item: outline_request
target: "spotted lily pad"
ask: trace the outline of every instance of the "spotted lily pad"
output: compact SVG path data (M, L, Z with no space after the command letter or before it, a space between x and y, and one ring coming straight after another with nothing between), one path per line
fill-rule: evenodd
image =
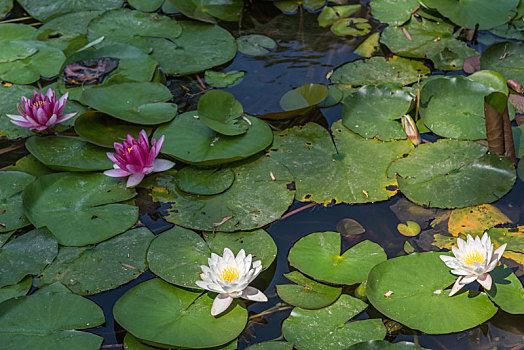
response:
M283 323L282 328L282 332L284 336L288 341L293 342L294 346L297 350L310 350L327 348L335 350L339 349L341 350L353 344L376 339L383 339L386 334L386 330L380 319L372 319L350 322L346 322L351 318L363 311L368 305L360 300L347 295L342 295L337 302L330 306L319 310L307 310L299 308L294 308L289 316Z
M236 338L243 330L247 321L247 312L239 300L235 299L227 312L218 317L212 316L210 312L214 298L207 293L195 292L180 288L158 279L153 279L142 283L128 290L116 303L113 310L116 321L124 328L140 339L167 347L180 347L205 348L224 344Z
M44 22L50 19L67 13L91 10L106 10L115 9L121 7L123 3L123 0L72 0L65 2L58 2L50 0L20 0L19 2L26 11L34 18Z
M416 253L391 259L377 265L370 271L366 288L368 299L376 309L388 317L401 323L411 328L420 330L427 333L442 334L462 331L476 326L488 320L497 312L497 308L490 301L486 294L473 291L462 291L452 297L448 296L449 292L446 288L455 282L457 276L451 274L449 269L439 257L444 253L432 252L426 253Z
M311 280L296 270L283 275L288 279L297 284L290 284L276 285L276 290L279 297L286 303L306 309L318 309L331 304L338 299L342 291L342 288L333 287Z
M244 54L256 56L265 54L276 48L277 44L273 39L264 35L256 34L252 34L248 35L242 36L237 39L238 51Z
M178 188L187 193L201 195L215 195L223 192L230 188L235 179L235 175L231 168L226 168L222 169L218 168L213 168L209 169L194 167L185 167L176 173L175 178Z
M16 171L2 171L0 174L0 224L0 233L2 233L20 228L29 224L29 223L24 214L22 206L22 192L28 184L34 181L35 178L31 175L24 172Z
M421 4L416 0L370 0L371 13L376 19L383 23L387 23L391 25L398 26L410 20L413 11Z
M236 255L241 248L248 254L253 254L253 260L261 260L263 269L267 269L276 257L276 246L269 234L263 230L259 230L248 232L226 233L218 233L206 236L204 241L196 232L176 226L175 227L159 235L154 239L149 248L147 258L151 271L166 281L176 285L192 289L200 289L194 282L200 279L201 265L206 265L212 253L222 256L225 247L230 248Z
M217 19L234 22L238 21L241 12L242 12L244 4L242 0L165 0L168 2L186 16L195 19L207 22L215 23Z
M357 343L345 349L348 350L423 350L425 349L414 343L402 341L396 343L392 343L386 340L372 340L367 342Z
M333 6L331 7L327 6L322 10L318 17L318 22L321 27L326 27L338 21L339 19L344 18L351 16L357 12L361 9L361 4L353 4L355 5Z
M341 235L337 232L321 232L313 233L300 239L290 250L288 257L290 265L298 269L302 272L318 280L338 284L344 284L349 285L366 280L368 273L372 267L386 259L386 255L380 246L370 241L364 241L347 250L347 251L340 255L341 243Z
M41 176L24 190L23 197L24 212L32 224L38 228L46 226L55 236L62 245L80 246L100 242L128 229L135 223L138 217L138 208L130 205L115 203L116 202L128 200L136 195L135 190L126 188L122 179L112 178L99 173L57 173Z
M488 204L484 204L482 205L457 209L451 211L448 223L448 232L456 236L460 234L470 234L478 235L491 228L497 225L511 223L511 220L495 206Z
M363 36L369 33L371 29L371 25L366 19L362 18L343 18L336 21L331 27L331 31L335 34L341 36L347 36L358 37Z
M499 199L511 189L515 180L515 170L510 160L492 153L486 154L487 148L475 142L441 139L434 143L423 144L411 152L408 157L395 161L389 168L387 173L391 176L396 175L400 190L407 198L416 203L441 208L451 208L464 207L492 202ZM482 186L478 187L478 181L482 182Z
M233 136L244 134L250 126L246 121L242 119L243 111L242 105L234 97L231 93L220 90L211 90L206 93L199 99L197 111L200 120L210 128L222 135Z

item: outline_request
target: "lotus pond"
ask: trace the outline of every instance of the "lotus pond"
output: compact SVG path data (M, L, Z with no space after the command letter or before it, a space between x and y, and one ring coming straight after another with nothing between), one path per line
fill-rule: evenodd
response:
M524 349L524 117L524 64L524 0L387 0L355 1L347 0L263 1L219 0L0 0L0 349L119 349L138 350L167 348L252 349Z

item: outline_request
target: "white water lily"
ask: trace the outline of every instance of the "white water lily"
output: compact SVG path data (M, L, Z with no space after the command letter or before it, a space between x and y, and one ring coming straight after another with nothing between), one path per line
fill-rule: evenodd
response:
M214 300L211 311L211 315L215 316L227 310L234 298L240 297L248 300L265 302L269 299L259 290L248 285L258 276L262 269L261 261L259 260L252 262L252 254L246 256L245 252L242 248L236 257L229 248L225 248L222 257L213 252L208 260L208 266L201 265L202 272L200 276L202 280L195 282L199 287L214 292L219 293Z
M452 246L453 257L445 255L440 256L441 260L452 269L451 273L459 276L453 287L448 296L452 296L464 286L476 280L480 284L487 290L491 290L492 280L489 272L493 270L502 256L506 246L506 244L501 245L494 253L493 251L494 247L486 231L481 239L478 235L475 239L468 233L467 240L457 239L457 246Z

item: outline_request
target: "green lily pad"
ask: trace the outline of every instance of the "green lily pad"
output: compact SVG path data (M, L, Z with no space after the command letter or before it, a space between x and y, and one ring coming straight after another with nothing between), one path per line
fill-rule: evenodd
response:
M297 350L330 349L336 350L345 348L353 344L365 341L383 339L386 334L386 330L380 319L372 319L350 322L346 322L351 318L363 311L368 305L360 300L346 295L342 295L337 302L330 306L319 310L307 310L299 308L294 308L289 317L282 323L282 332L284 336L288 341L292 342Z
M493 282L491 289L486 291L486 293L490 298L494 302L502 309L507 312L513 314L524 314L524 287L512 270L506 266L499 266L490 272Z
M498 72L502 74L508 80L512 79L524 84L524 68L521 63L524 58L524 44L515 42L499 42L487 48L483 53L480 60L481 68Z
M300 110L307 110L320 103L327 98L329 91L327 87L321 84L307 84L297 88L289 91L285 93L282 97L280 101L280 105L285 111Z
M12 171L18 171L26 173L32 175L36 177L49 174L54 173L54 171L48 168L39 161L38 161L33 155L29 154L21 158L12 166L5 170Z
M399 57L394 57L387 60L383 57L373 57L367 60L360 60L353 62L347 63L339 67L328 77L332 83L346 84L352 86L358 85L379 84L399 84L406 85L417 81L419 76L424 77L430 73L429 69L423 62Z
M80 99L82 103L121 120L139 124L152 125L169 121L176 115L177 109L177 105L173 103L167 103L172 97L171 93L165 85L154 82L129 82L93 88L84 91Z
M4 17L11 9L13 5L13 0L0 0L0 17Z
M6 300L17 297L24 296L28 293L32 285L32 277L25 277L20 283L13 285L0 288L0 303Z
M331 27L331 31L335 34L341 36L347 36L358 37L366 35L371 32L371 24L366 19L362 18L342 18L335 22Z
M524 181L524 161L521 160L523 159L522 157L518 164L517 171L518 175L521 180Z
M29 25L17 23L1 23L0 26L1 30L0 31L0 40L21 40L23 41L28 40L32 40L35 33L36 33L36 29Z
M343 93L340 89L338 89L336 85L330 85L328 88L328 95L324 100L317 104L317 106L322 108L327 107L331 107L339 103L342 99L344 94Z
M378 52L379 49L379 45L380 33L378 32L372 34L354 50L354 53L359 55L363 57L369 58L373 56L374 54Z
M298 271L294 271L283 275L288 279L297 284L292 284L276 285L276 290L279 297L286 303L305 309L317 309L322 308L331 304L338 299L343 289L319 283L306 277Z
M217 19L235 22L239 20L239 17L243 9L244 4L242 0L165 0L168 2L186 16L195 19L207 22L215 23Z
M88 26L87 37L90 42L102 37L106 38L104 40L123 43L129 45L136 46L148 54L154 49L150 41L152 38L163 38L160 40L167 40L174 41L182 34L182 26L175 20L167 16L163 16L158 14L152 15L129 9L123 9L121 8L106 12L101 16L91 21Z
M12 45L8 42L3 39L0 43L0 49L2 50L0 54L0 63L6 63L24 59L33 55L38 52L38 49L34 47L29 43L22 41L20 41L18 45Z
M247 321L247 312L237 298L230 307L227 312L217 317L211 316L210 312L213 300L209 293L193 292L171 285L159 279L153 279L142 283L128 290L116 303L113 310L115 319L121 326L142 340L159 344L163 346L201 348L222 345L236 338L243 330Z
M296 268L302 272L318 280L331 283L349 285L366 280L368 273L372 267L381 262L386 260L386 255L381 247L377 244L370 241L364 241L345 251L341 256L340 252L341 246L341 235L337 232L319 232L310 234L302 238L290 249L288 258L290 265Z
M391 259L377 265L370 271L366 288L368 299L376 309L388 317L401 323L411 328L420 330L427 333L442 334L462 331L476 326L488 320L497 312L497 308L490 302L486 294L473 291L462 291L452 297L448 297L449 291L444 289L454 283L457 277L451 274L449 269L439 257L444 253L432 252L426 253L416 253Z
M384 340L371 340L371 341L359 343L352 345L344 350L423 350L425 349L414 343L402 341L403 342L392 343L388 341Z
M95 111L90 111L81 115L75 122L75 131L82 137L91 143L103 147L112 148L115 142L121 143L125 140L127 135L131 135L137 140L139 133L143 128L150 137L153 128L129 123L119 119L116 119L105 114Z
M396 26L401 25L411 19L412 13L420 4L417 0L371 0L370 2L371 12L374 17L381 22Z
M319 14L318 19L319 26L324 27L331 25L339 20L339 19L344 18L351 16L357 12L361 9L361 4L353 4L355 5L334 6L330 7L326 6Z
M101 84L95 85L83 85L81 84L77 87L66 87L64 79L64 72L62 72L58 80L59 89L63 93L69 92L69 99L76 100L80 100L83 92L97 86L105 86L124 82L137 81L150 81L153 77L155 70L158 65L156 60L136 47L118 43L97 44L97 49L84 50L74 54L67 59L64 66L80 61L94 59L99 59L107 57L119 60L117 68L107 75L103 80Z
M129 5L130 5L136 9L143 12L153 12L160 8L164 2L164 0L128 0Z
M303 6L306 9L310 11L315 11L323 7L326 1L324 0L287 0L283 1L274 1L274 5L284 13L292 13L296 12L299 6Z
M226 30L217 25L188 21L180 21L179 23L183 29L182 34L174 40L154 39L150 39L150 43L153 48L153 56L159 63L165 73L173 75L181 75L199 72L225 63L229 61L236 55L237 47L234 37Z
M502 158L493 153L486 154L487 148L475 142L441 139L434 143L422 144L405 158L395 161L388 169L389 176L396 175L400 190L410 200L418 204L441 208L451 208L464 207L493 202L505 195L513 186L515 179L515 169L511 161L507 158ZM480 180L483 186L477 186Z
M23 227L29 224L29 223L24 214L22 204L22 192L28 184L34 181L35 178L31 175L20 171L2 171L0 174L0 217L0 233L2 233Z
M223 192L230 188L235 179L235 173L229 168L219 169L221 168L214 168L210 169L194 167L185 167L176 173L175 178L176 183L179 189L187 193L199 195L215 195Z
M244 54L256 56L266 54L277 47L277 43L271 38L264 35L258 34L251 34L249 35L242 36L236 39L238 47L238 51Z
M242 119L243 111L242 105L237 101L231 93L220 90L211 90L206 93L199 99L197 111L198 111L199 119L211 129L223 135L234 136L246 133L249 125L246 121Z
M431 59L436 69L449 70L461 69L466 58L476 55L476 52L465 43L456 39L456 35L453 32L454 26L443 21L435 22L427 20L418 21L417 19L412 19L401 27L388 26L382 33L381 38L381 42L389 48L394 53L404 57L423 58ZM408 33L409 37L405 34Z
M421 229L420 225L416 222L412 221L407 221L406 224L399 224L397 225L397 229L402 235L410 237L418 235L420 233Z
M312 201L323 204L344 202L349 203L364 203L385 200L397 193L396 182L387 178L386 171L393 160L400 158L412 148L409 141L382 142L374 139L367 140L350 131L339 122L333 124L332 128L335 145L327 130L317 124L311 123L276 133L274 142L270 150L270 157L278 161L288 167L295 178L298 200ZM308 171L304 172L304 164L308 164ZM368 154L367 158L361 158L361 154Z
M123 3L123 0L72 0L65 2L58 2L50 0L20 0L19 2L26 11L35 19L45 22L50 19L68 13L92 10L106 10L115 9L121 7Z
M343 124L352 131L364 137L369 138L375 137L383 141L387 141L397 139L406 139L406 133L401 125L400 118L407 113L410 108L412 101L411 95L404 91L400 90L393 90L386 86L375 86L371 85L362 87L356 92L345 98L343 102Z
M112 168L113 163L106 155L107 149L96 146L78 137L62 136L49 136L47 137L33 136L26 141L26 147L30 153L46 166L52 169L62 171L87 171L106 170Z
M30 136L34 134L29 128L19 126L12 123L6 114L18 114L17 107L17 103L20 103L21 96L32 97L34 89L32 86L18 85L14 85L7 87L0 84L0 137L6 137L10 139L13 139Z
M242 81L245 74L243 71L232 71L225 73L212 71L207 69L204 76L207 84L216 88L225 88L234 86L238 84Z
M338 232L345 236L352 235L358 235L363 233L366 231L365 229L360 223L353 219L349 218L345 218L340 220L337 224L336 228Z
M451 77L443 77L434 79L425 84L421 91L420 113L422 120L427 127L438 135L451 138L476 140L486 138L486 130L484 112L484 97L494 90L482 84L460 76L455 76ZM456 99L458 93L465 98Z
M292 181L292 177L286 167L269 158L262 156L249 162L241 162L230 166L235 173L236 178L234 183L226 192L213 196L200 196L187 194L177 189L175 179L171 172L167 172L150 177L142 182L142 187L150 188L153 200L163 202L171 202L166 220L181 226L197 230L227 232L256 229L279 219L293 201L294 191L290 185Z
M67 293L38 293L38 294L11 299L0 304L0 335L4 347L11 349L48 349L65 350L74 348L80 350L95 350L100 348L103 338L95 334L74 330L95 327L104 323L105 319L101 308L93 302L83 297Z
M0 287L17 284L27 275L37 275L43 270L45 266L51 263L57 254L58 250L58 244L55 238L45 229L35 229L23 235L11 240L0 249Z
M190 111L177 116L172 122L161 126L156 130L153 137L157 139L162 135L165 135L165 142L162 149L162 152L186 163L201 165L210 165L226 163L249 157L265 149L271 144L273 137L270 127L263 121L255 117L245 116L251 123L247 132L241 135L233 136L221 135L210 128L198 119L198 113L195 111Z
M51 265L47 266L42 272L39 279L35 280L35 286L40 287L58 282L67 287L75 294L86 295L95 294L107 290L113 289L136 278L147 269L146 252L150 243L154 236L147 228L137 228L121 234L92 247L61 247L56 258Z
M423 0L425 6L435 9L456 24L471 29L475 29L477 25L479 30L489 29L508 22L510 18L509 14L511 10L515 10L520 0L500 0L495 3L489 0L463 0L458 2L455 0Z
M166 281L176 285L192 289L200 289L194 282L200 279L201 265L207 265L212 252L222 256L225 247L230 248L235 255L242 249L248 254L253 254L253 260L261 260L264 271L268 268L276 257L276 246L270 235L263 230L259 230L248 232L226 233L216 233L214 237L210 235L203 240L196 232L176 226L175 227L157 236L152 242L147 255L148 264L152 272Z
M26 188L23 194L23 203L26 216L37 228L45 226L51 231L62 245L79 246L96 243L105 240L125 231L135 224L138 217L138 208L130 205L114 203L127 200L137 195L134 189L125 188L123 179L112 178L99 173L56 173L42 176Z
M265 341L267 342L258 343L248 347L247 349L256 350L292 350L293 348L293 343L291 343L283 341Z

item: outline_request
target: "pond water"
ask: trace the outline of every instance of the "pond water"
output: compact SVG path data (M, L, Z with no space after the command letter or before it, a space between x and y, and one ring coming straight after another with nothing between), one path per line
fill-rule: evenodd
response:
M234 95L248 114L257 115L281 111L280 98L290 90L309 83L330 84L326 77L334 68L362 58L353 52L365 38L337 36L326 28L319 28L317 22L318 14L301 9L295 14L283 14L268 1L254 1L247 5L239 23L225 22L219 23L236 37L249 34L264 34L275 40L279 46L263 55L253 56L238 53L232 61L213 69L219 71L242 71L247 72L239 85L223 89ZM277 295L275 285L290 284L283 274L296 270L288 264L288 251L301 238L315 232L340 231L343 219L355 219L365 230L363 234L353 235L342 232L342 252L365 239L378 243L390 258L405 255L405 242L409 241L420 253L431 244L398 233L397 225L405 221L399 219L393 209L407 200L400 193L388 200L364 204L314 204L295 200L281 219L264 227L276 243L278 254L272 266L260 275L255 285L264 290L270 301L266 303L255 303L248 306L249 324L239 337L238 349L244 349L251 345L269 340L282 339L282 322L289 317L292 307L285 304ZM370 305L356 320L381 317L388 322L386 339L391 342L410 341L429 349L524 349L524 315L512 315L501 310L487 322L463 332L439 335L425 334L398 324L382 315ZM114 320L113 308L117 300L133 287L156 276L147 270L136 279L113 290L87 296L103 309L106 323L89 331L104 338L102 349L121 349L126 331ZM168 203L152 204L150 189L140 188L137 193L140 212L139 221L157 235L173 227L173 224L164 220L170 208ZM202 95L195 73L186 77L168 78L166 84L173 94L181 112L196 108L198 99ZM511 191L493 204L519 226L524 225L524 182L518 177ZM329 128L342 118L343 108L341 103L334 106L317 110L308 117ZM27 153L22 149L2 157L2 167ZM369 4L364 0L359 15L369 19ZM383 30L384 26L371 17L370 22L373 31ZM354 296L356 285L344 287L343 292ZM182 84L192 92L191 98L180 93ZM15 7L10 19L22 15L21 7ZM433 142L439 137L423 134L421 139ZM465 288L476 291L479 286L476 281ZM481 43L474 47L481 53L487 46ZM524 283L522 266L518 271L520 281ZM462 70L444 74L467 75ZM481 32L480 37L488 37L496 41L487 32ZM199 73L198 79L203 78L203 73ZM436 69L433 73L444 73ZM368 154L360 154L363 159Z

